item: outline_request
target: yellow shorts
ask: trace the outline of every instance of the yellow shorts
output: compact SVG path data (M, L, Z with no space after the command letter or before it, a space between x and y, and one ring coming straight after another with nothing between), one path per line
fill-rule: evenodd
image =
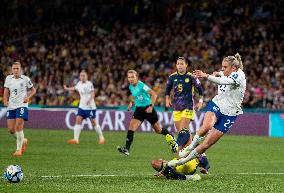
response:
M180 173L186 175L191 175L195 173L199 162L197 159L193 159L193 160L187 162L183 164L176 167L175 170ZM175 157L174 159L176 159Z
M184 109L186 110L178 111L173 111L173 119L175 122L180 121L181 121L182 118L186 118L189 119L194 120L195 113L194 110Z

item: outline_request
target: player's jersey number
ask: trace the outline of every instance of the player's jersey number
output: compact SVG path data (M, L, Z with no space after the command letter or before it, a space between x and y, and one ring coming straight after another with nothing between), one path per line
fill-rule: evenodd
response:
M178 91L181 92L183 91L183 85L182 84L178 84Z
M231 128L234 122L235 121L232 121L229 119L228 118L224 125L224 127L228 128L229 130Z
M14 95L17 95L18 93L17 89L14 89L13 91Z

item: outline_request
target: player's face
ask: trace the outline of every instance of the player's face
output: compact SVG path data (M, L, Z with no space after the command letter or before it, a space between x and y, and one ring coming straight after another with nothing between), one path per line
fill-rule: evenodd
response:
M85 72L81 72L80 75L80 81L85 82L87 81L87 74Z
M229 64L227 61L223 61L222 64L222 70L225 76L229 76L234 70L235 68L230 65Z
M159 171L161 169L163 161L164 162L166 161L164 160L152 160L151 164L153 168L157 171Z
M13 64L12 67L12 72L14 76L19 77L21 74L21 66L18 64Z
M130 84L135 85L137 84L138 80L138 79L135 73L128 73L128 80Z
M186 71L187 66L184 60L178 59L176 63L176 67L178 72L181 73L185 73Z

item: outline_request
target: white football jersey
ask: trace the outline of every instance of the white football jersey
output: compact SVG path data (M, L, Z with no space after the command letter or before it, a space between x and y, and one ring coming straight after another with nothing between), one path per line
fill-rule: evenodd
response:
M75 88L76 92L77 90L80 96L80 99L79 108L87 110L96 109L96 105L94 100L93 98L90 104L87 104L87 103L91 97L91 93L94 91L94 87L92 83L93 82L87 81L84 83L80 81L76 84Z
M238 115L243 113L241 106L246 88L246 80L245 75L243 71L239 69L237 72L232 72L228 78L230 78L234 80L235 84L233 85L218 85L218 94L211 100L220 108L220 112L225 115L233 116Z
M15 75L8 75L5 80L4 87L9 89L9 99L8 110L17 109L15 108L24 107L28 107L28 103L23 103L24 99L27 95L27 90L33 87L33 83L31 82L30 78L24 75L22 75L18 78L17 79L13 76Z

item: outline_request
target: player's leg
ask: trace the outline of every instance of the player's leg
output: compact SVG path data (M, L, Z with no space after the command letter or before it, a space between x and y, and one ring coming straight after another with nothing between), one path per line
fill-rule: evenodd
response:
M203 153L209 148L217 142L225 133L229 131L230 127L231 128L237 117L238 116L232 116L224 115L219 112L218 114L217 112L218 119L218 121L216 115L215 118L216 120L213 126L205 140L193 150L184 158L182 158L177 162L174 160L173 160L168 163L170 165L168 166L173 166L182 164L199 156ZM211 118L214 116L211 114L208 115L212 115Z
M81 111L79 116L79 110L78 113L76 117L75 125L73 129L74 131L74 138L67 141L67 143L72 144L79 144L79 139L82 128L81 124L83 119L82 115L81 117L82 112Z
M232 116L224 115L219 112L218 121L215 121L214 127L211 129L208 135L205 140L192 151L187 157L190 159L195 156L197 155L198 156L205 152L205 151L213 145L227 132L228 132L234 123L237 117L238 116Z
M168 166L172 167L177 165L181 165L191 160L196 158L206 151L209 148L217 142L224 134L224 133L214 128L213 128L208 135L204 141L193 150L184 158L179 159L178 161L176 160L170 160L172 161L168 162Z
M16 133L15 129L15 126L16 120L14 119L7 119L7 127L10 134L16 139L15 131Z
M215 114L215 113L209 111L205 113L204 119L201 127L196 134L193 139L192 143L181 151L179 152L179 156L182 157L186 156L189 152L193 150L202 140L209 130L211 130L216 122L217 122L217 118Z
M159 118L158 120L158 115L155 109L153 109L152 113L146 113L145 111L145 118L151 125L153 129L154 129L156 133L164 135L170 134L171 135L169 131L165 128L162 128L160 125Z
M12 110L8 110L6 114L7 123L7 127L10 134L16 139L15 129L16 117L16 109Z
M16 118L15 123L15 127L14 125L15 130L15 134L17 139L16 140L16 144L17 144L15 153L12 155L17 156L21 156L23 152L22 149L23 144L24 140L24 134L23 129L24 123L24 119L20 118Z
M128 130L126 138L125 145L124 147L118 146L117 147L118 151L128 156L129 154L130 149L133 141L134 135L134 133L141 124L143 120L142 121L138 119L135 118L137 118L134 112L134 118L131 119Z
M174 136L165 128L160 126L160 122L159 121L157 112L153 109L152 113L147 113L146 116L146 120L151 124L153 129L154 129L156 133L161 134L166 136L166 140L168 144L171 148L174 153L176 153L178 148L178 147L175 140Z
M16 118L15 121L14 129L17 140L17 149L15 153L12 155L17 156L21 156L26 150L27 145L28 141L24 136L24 130L23 132L24 125L24 121L28 121L28 108L26 107L20 107L22 108L18 108L14 111L16 112L15 115Z
M191 143L191 136L189 128L190 121L194 119L194 111L192 110L186 109L181 112L180 125L181 130L179 131L177 139L177 142L179 146L179 150L186 146L186 145Z
M105 144L105 139L103 135L102 130L100 126L96 121L96 119L94 116L91 120L93 126L99 138L99 142L97 143L101 144Z
M204 118L201 128L199 129L194 137L192 142L189 147L190 150L194 149L204 137L213 127L216 122L217 122L217 118L215 113L208 111L207 113L206 111Z

